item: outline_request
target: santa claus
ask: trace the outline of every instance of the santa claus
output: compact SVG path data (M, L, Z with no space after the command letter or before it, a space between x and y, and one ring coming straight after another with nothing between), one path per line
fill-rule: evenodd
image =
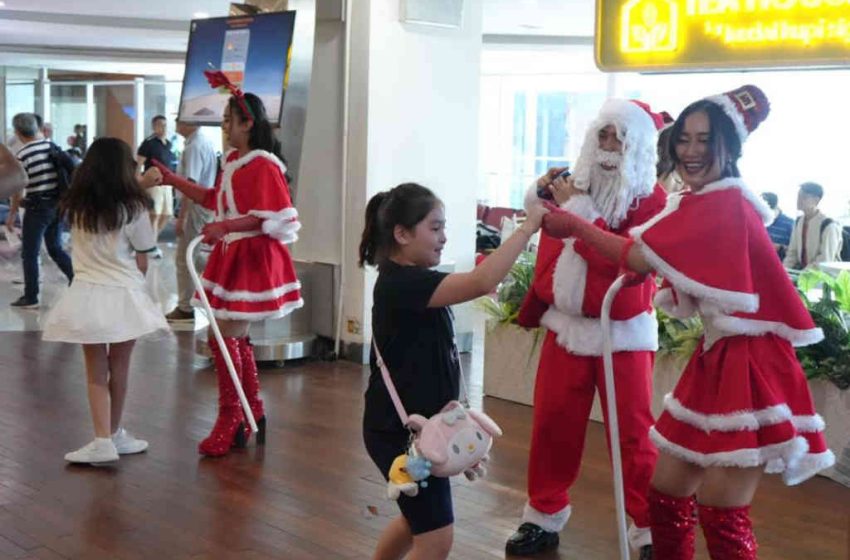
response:
M569 491L578 476L586 430L594 395L598 391L607 425L600 316L602 299L619 272L619 266L577 238L555 239L542 233L533 283L520 310L519 323L526 327L544 326L547 330L538 367L534 397L533 429L528 472L528 500L520 527L507 541L506 550L514 555L529 555L558 546L560 533L572 513ZM656 183L657 133L664 120L639 101L612 99L606 101L595 121L590 125L572 176L564 178L562 169L552 169L530 188L525 205L541 204L540 195L551 196L558 205L587 219L602 229L627 237L629 229L646 222L665 207L665 191ZM614 302L611 313L620 434L627 511L633 521L628 533L631 545L640 552L640 559L652 558L647 495L657 453L648 436L653 419L650 407L653 360L657 344L657 324L650 305L655 289L654 278L648 277L623 289Z

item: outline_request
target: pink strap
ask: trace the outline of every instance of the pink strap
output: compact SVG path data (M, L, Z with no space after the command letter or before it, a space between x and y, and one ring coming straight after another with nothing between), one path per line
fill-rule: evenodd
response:
M373 338L373 346L376 357L376 362L380 369L382 374L383 380L402 423L406 428L409 421L409 418L402 404L396 389L391 379L390 374L384 362L381 354Z

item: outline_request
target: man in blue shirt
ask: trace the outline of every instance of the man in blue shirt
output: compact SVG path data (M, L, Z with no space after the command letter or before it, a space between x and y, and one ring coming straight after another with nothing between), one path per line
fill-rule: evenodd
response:
M762 197L774 213L775 219L767 228L768 234L776 249L780 259L784 259L786 251L790 243L791 236L794 225L794 220L783 213L778 207L778 198L776 194L771 192L764 192Z

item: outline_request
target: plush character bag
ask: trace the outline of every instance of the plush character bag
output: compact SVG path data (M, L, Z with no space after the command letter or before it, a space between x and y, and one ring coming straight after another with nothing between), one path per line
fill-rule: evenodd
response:
M501 429L489 416L482 412L470 410L465 402L451 401L445 405L441 411L430 418L415 414L408 416L402 404L379 350L373 341L377 364L381 371L384 382L403 425L411 431L411 446L407 454L406 463L412 464L412 460L417 460L417 466L424 460L430 471L430 475L438 477L449 477L463 473L471 480L485 475L486 471L483 465L489 459L488 454L494 438L502 435ZM420 470L416 477L410 469L399 468L412 479L408 483L426 478ZM465 392L463 375L461 371L461 390Z

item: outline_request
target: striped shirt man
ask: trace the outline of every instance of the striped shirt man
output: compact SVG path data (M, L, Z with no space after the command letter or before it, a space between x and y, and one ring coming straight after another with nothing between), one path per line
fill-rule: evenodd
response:
M24 192L24 198L30 201L37 198L42 199L57 199L59 195L57 172L49 157L52 143L49 139L36 139L24 145L17 153L17 157L24 167L28 176L28 182Z

